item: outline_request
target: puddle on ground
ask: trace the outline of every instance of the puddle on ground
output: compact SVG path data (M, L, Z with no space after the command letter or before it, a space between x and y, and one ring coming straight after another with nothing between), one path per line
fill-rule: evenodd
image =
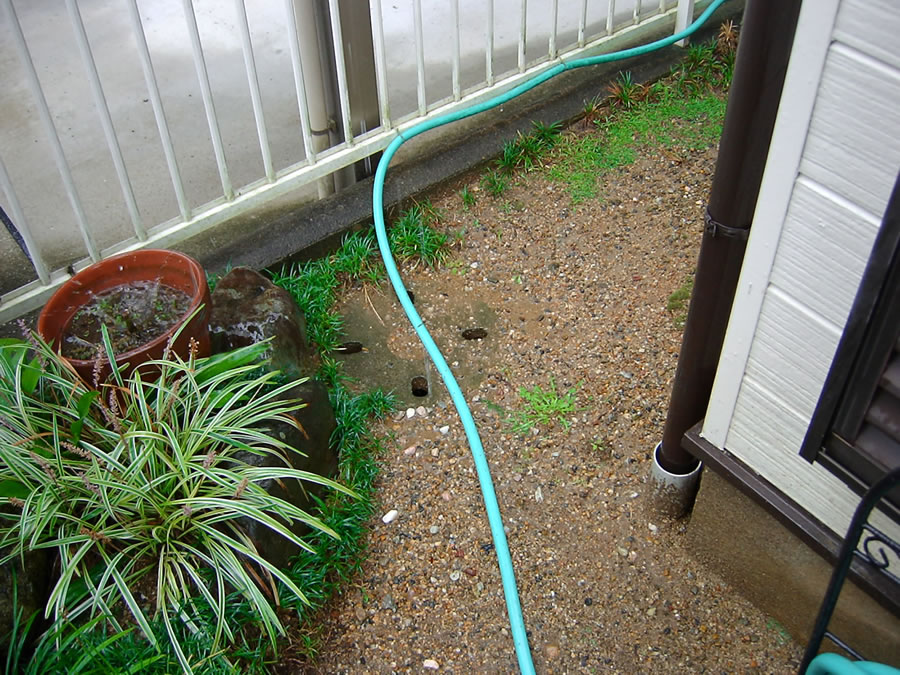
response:
M335 357L343 361L345 374L355 379L350 385L353 390L365 390L377 387L394 391L401 406L431 406L441 401L450 402L446 388L404 313L391 287L386 283L379 288L355 289L347 293L339 310L344 318L344 336L346 340L360 342L366 349L357 353L337 353ZM490 353L497 348L500 337L496 332L497 313L484 298L463 291L461 283L419 276L413 288L416 308L452 370L463 392L479 385L491 363ZM479 328L486 337L473 339L472 334L481 335Z

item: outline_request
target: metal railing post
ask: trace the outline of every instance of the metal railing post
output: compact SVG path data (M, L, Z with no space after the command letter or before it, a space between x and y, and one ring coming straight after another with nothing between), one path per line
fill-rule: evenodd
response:
M683 31L693 20L694 0L678 0L674 34ZM689 37L675 43L683 48L689 44Z

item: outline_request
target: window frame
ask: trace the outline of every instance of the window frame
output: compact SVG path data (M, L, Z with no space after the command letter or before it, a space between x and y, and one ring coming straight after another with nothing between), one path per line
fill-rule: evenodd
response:
M850 314L799 454L809 462L819 462L861 496L884 472L875 456L859 446L857 442L873 399L881 386L881 378L896 349L900 350L900 208L900 177L895 184ZM900 497L895 490L883 502L885 511L900 523Z

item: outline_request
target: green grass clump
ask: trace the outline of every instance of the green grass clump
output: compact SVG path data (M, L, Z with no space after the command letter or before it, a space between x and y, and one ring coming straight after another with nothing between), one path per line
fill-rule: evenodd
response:
M555 382L551 377L549 387L545 390L539 384L530 389L523 387L519 389L519 395L526 405L521 409L510 413L507 420L512 431L522 434L528 433L533 427L540 425L549 425L555 422L568 431L570 424L569 417L577 412L576 403L577 387L573 387L565 392L558 392Z
M548 174L550 178L567 186L574 204L597 196L597 179L604 174L635 161L639 149L651 145L660 145L667 148L678 146L691 150L700 150L716 143L721 133L726 103L718 94L710 93L702 97L691 99L671 96L655 102L644 102L622 112L597 125L601 133L578 136L567 136L560 143Z
M470 190L468 185L465 185L460 192L460 196L463 204L463 209L468 210L476 205L476 198L473 192Z
M626 109L630 109L639 103L643 98L645 90L641 84L634 82L631 71L621 73L609 88L610 96L612 105Z
M491 169L484 176L481 181L482 188L491 195L497 197L501 196L508 188L510 184L508 176L501 172Z
M555 145L559 139L561 131L561 125L557 123L548 125L538 122L532 122L532 132L525 134L519 132L515 138L504 143L502 154L495 162L497 168L501 174L509 175L520 169L527 171L533 170Z
M439 222L440 214L428 201L421 203L417 203L401 214L399 219L393 223L388 233L391 249L395 257L400 261L420 260L430 267L443 261L447 254L448 236L433 227Z
M343 327L343 319L332 310L340 283L337 271L328 258L303 263L299 263L284 267L271 273L272 282L290 292L306 318L308 340L316 346L321 353L328 353L340 345Z
M326 258L285 266L270 273L273 282L289 291L307 319L307 339L315 344L323 357L323 364L319 376L326 382L333 383L337 377L336 362L327 355L342 342L343 319L332 310L339 287L352 280L378 284L387 276L380 255L374 228L346 235L339 250ZM399 261L414 262L421 261L429 265L440 263L447 257L448 235L435 229L441 214L427 201L413 205L402 213L387 232L392 252Z
M691 277L681 286L669 295L666 308L674 317L674 323L677 328L683 328L685 323L689 304L693 289L693 277Z
M605 103L594 98L584 106L586 119L597 129L596 133L581 135L567 135L556 146L548 176L566 186L575 204L597 196L597 179L608 172L635 161L639 149L650 146L698 151L715 144L721 134L726 104L723 89L729 84L737 38L734 27L724 28L718 42L690 46L683 62L674 67L667 77L648 86L635 83L629 72L621 73L609 88L610 96Z

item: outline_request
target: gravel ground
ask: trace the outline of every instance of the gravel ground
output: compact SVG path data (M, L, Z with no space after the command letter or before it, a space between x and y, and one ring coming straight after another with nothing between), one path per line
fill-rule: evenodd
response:
M800 649L778 626L708 569L684 543L688 520L663 520L645 503L651 450L660 437L680 343L679 313L667 310L668 297L692 276L702 230L703 210L715 161L715 148L698 151L671 149L643 152L635 163L602 178L601 197L575 206L563 187L551 183L540 169L522 177L499 199L476 190L477 204L465 210L458 190L479 184L476 173L432 196L449 232L466 227L447 265L435 270L420 268L405 274L425 321L445 315L458 299L492 308L496 318L485 339L468 342L464 356L474 363L463 387L480 429L506 527L535 666L539 673L677 673L792 672L799 662ZM379 487L380 515L396 509L395 521L372 520L367 563L353 584L323 612L323 640L317 672L515 672L517 668L496 559L474 467L459 418L444 393L410 414L405 409L375 431L388 438ZM523 409L520 387L549 387L552 379L560 393L576 387L577 411L562 424L543 425L524 435L513 432L503 412ZM415 351L414 334L384 291L379 318L392 332L390 349ZM436 336L440 344L468 326L462 321L445 321ZM363 292L349 290L347 303Z

